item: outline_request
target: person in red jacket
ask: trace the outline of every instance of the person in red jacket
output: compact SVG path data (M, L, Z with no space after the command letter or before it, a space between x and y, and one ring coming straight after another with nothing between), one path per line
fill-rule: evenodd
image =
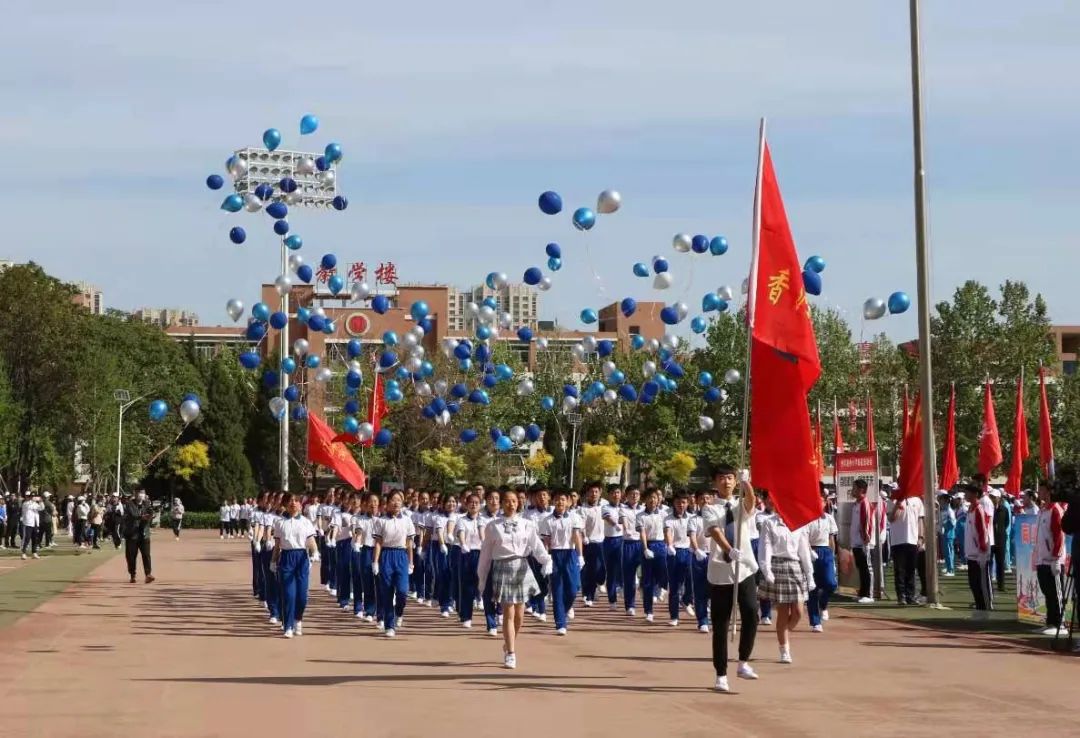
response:
M993 597L990 576L991 544L991 516L980 502L982 491L977 484L967 484L965 488L965 498L968 504L967 523L965 527L965 554L967 558L968 580L975 604L974 620L989 620L989 614L993 607Z
M1065 562L1065 537L1062 529L1063 507L1051 498L1052 492L1048 484L1043 480L1040 484L1039 495L1040 508L1037 521L1035 547L1033 558L1039 585L1046 601L1047 613L1046 629L1042 632L1047 635L1057 635L1062 622L1061 584L1063 567Z

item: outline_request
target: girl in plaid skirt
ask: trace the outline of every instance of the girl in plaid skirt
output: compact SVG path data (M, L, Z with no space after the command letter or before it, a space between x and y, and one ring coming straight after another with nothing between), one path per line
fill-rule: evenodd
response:
M802 603L806 601L809 592L815 588L809 544L805 529L790 531L778 514L767 519L762 525L759 546L759 561L764 583L759 592L759 597L770 599L776 608L776 632L779 645L780 663L791 664L790 635L801 619Z

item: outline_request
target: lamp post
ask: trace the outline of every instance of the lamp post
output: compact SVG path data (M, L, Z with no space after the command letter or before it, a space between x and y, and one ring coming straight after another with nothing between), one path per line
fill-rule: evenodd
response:
M126 410L145 397L145 394L131 401L129 391L125 389L114 390L114 399L119 403L118 430L118 441L115 490L118 496L121 490L122 468L122 442L123 436L122 427L124 414Z
M308 165L321 157L320 153L277 150L272 151L264 148L246 148L235 151L235 156L247 164L247 172L234 183L235 191L240 194L254 193L259 186L264 184L274 188L275 194L280 192L280 182L288 177L296 183L296 191L283 194L282 200L291 208L330 209L337 194L336 167L331 165L324 171L312 171ZM282 491L289 491L288 459L289 455L289 414L286 408L285 417L279 419L279 467ZM282 236L280 243L280 274L288 276L288 250L286 244L286 236ZM285 359L289 350L289 321L280 331L280 358ZM279 310L291 319L289 293L288 289L280 291ZM289 386L289 376L281 369L279 361L279 396L283 398Z

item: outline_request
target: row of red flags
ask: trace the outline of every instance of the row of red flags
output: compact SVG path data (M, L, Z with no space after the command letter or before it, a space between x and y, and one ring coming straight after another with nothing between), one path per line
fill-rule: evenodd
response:
M360 445L364 447L372 447L375 434L379 432L382 420L388 413L383 383L380 375L376 373L369 400L367 422L372 425L372 437L362 442L359 437L351 434L335 434L332 428L321 418L311 411L308 415L308 461L333 469L340 478L357 490L366 488L366 476L345 444Z

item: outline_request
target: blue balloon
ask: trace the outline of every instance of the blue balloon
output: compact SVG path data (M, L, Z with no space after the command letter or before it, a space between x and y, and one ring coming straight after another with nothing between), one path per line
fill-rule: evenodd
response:
M306 114L301 118L300 125L300 131L301 135L308 135L315 132L319 126L319 120L314 114Z
M321 332L326 328L326 321L321 315L314 314L309 317L308 326L312 331Z
M410 310L410 314L415 321L420 321L427 317L430 312L430 308L427 302L419 300L412 303Z
M802 273L802 279L805 290L808 294L816 296L821 294L822 288L822 279L819 273L805 269Z
M310 283L314 275L312 267L306 264L302 264L296 271L297 277L306 283Z
M586 308L581 311L580 316L581 321L586 324L591 324L597 322L598 318L597 312L590 308Z
M270 324L274 329L279 330L283 329L288 323L288 317L284 312L276 311L270 316L269 321Z
M429 317L419 321L418 326L423 330L425 334L430 333L434 330L435 325L432 319Z
M282 372L286 374L291 374L296 370L297 366L296 361L292 357L286 356L281 361L280 367Z
M704 394L704 400L709 403L714 403L720 400L721 396L721 389L714 387L709 387Z
M400 381L393 379L391 379L386 382L386 391L400 391ZM405 374L407 377L407 370Z
M625 374L621 370L615 369L617 370L612 371L608 377L608 381L609 385L619 385L625 383Z
M278 201L266 206L265 211L269 216L275 219L283 219L287 217L288 213L288 206L283 202Z
M635 300L629 296L620 301L620 309L624 316L628 318L632 316L636 312L637 304Z
M384 295L377 295L372 299L371 304L372 310L378 314L386 314L390 308L390 300Z
M671 359L672 353L669 349L661 348L658 355L661 361L665 363Z
M575 398L579 397L578 389L575 385L569 384L565 384L563 388L563 392L564 396L574 397Z
M461 399L467 397L469 393L467 386L463 383L457 383L451 387L450 392L451 396Z
M485 387L489 388L493 388L497 385L498 381L497 377L493 374L486 374L482 381Z
M243 198L238 193L233 193L225 197L219 209L229 212L239 212L244 206Z
M378 447L386 447L392 442L392 435L391 431L385 428L381 428L374 436L374 445Z
M276 220L273 225L273 230L275 234L281 236L285 236L289 231L289 223L285 220Z
M475 389L470 392L468 399L470 403L486 405L490 403L489 395L483 390L479 389Z
M320 265L323 269L332 270L336 268L337 264L337 260L335 255L331 253L323 255L320 261Z
M229 234L230 240L235 244L241 244L245 242L246 238L246 231L241 227L237 226L230 229Z
M295 406L292 410L292 419L297 422L305 420L307 417L307 413L306 409L302 406Z
M705 294L702 299L702 312L711 312L717 310L721 301L718 295L715 293L710 292Z
M207 187L212 190L219 190L224 184L224 179L220 175L212 174L207 177L206 182Z
M618 392L619 397L624 400L630 402L635 402L638 398L638 394L636 388L631 384L624 384L619 387Z
M340 211L344 211L348 206L348 201L346 197L342 195L336 195L332 201L332 206L335 210Z
M350 358L355 358L361 355L362 351L362 344L360 340L355 338L349 340L347 347L347 353Z
M312 313L309 308L303 307L298 307L296 315L297 319L300 323L307 324L309 321Z
M469 429L465 429L461 431L459 438L464 443L470 443L476 440L478 436L477 430Z
M482 363L486 362L490 358L491 352L490 348L487 345L481 344L476 347L474 354L474 358L478 361Z
M728 302L724 300L720 300L717 308L717 312L722 313L726 312L728 310L729 306Z
M290 177L284 177L279 182L279 189L285 193L291 193L297 190L298 186L295 180Z
M258 353L252 351L240 353L239 360L243 368L251 370L257 368L261 362L261 358Z
M608 357L614 352L614 342L608 339L602 339L597 342L597 352L600 357Z
M260 200L265 201L269 199L273 194L273 187L267 183L261 183L255 188L254 193Z
M437 414L434 409L431 405L425 405L421 410L421 414L428 419L434 419Z
M642 396L652 397L656 396L659 392L661 388L659 383L653 380L649 380L644 383L642 387Z
M512 368L505 364L499 364L495 366L495 375L499 380L503 381L511 379L514 375Z
M634 350L639 350L645 346L645 338L639 335L635 334L631 336L631 345Z
M404 397L403 393L399 390L389 391L389 389L386 393L386 399L390 402L398 402L402 401Z
M359 402L353 399L345 401L343 408L345 413L350 415L354 415L358 414L360 409Z
M653 271L657 274L667 272L669 269L669 263L664 257L658 257L652 261Z
M555 272L560 270L562 265L561 259L556 257L549 257L547 264L550 271Z
M300 388L296 385L291 385L285 389L284 396L285 399L290 402L297 402L300 398Z
M198 405L201 405L201 401L197 394L193 393L185 393L182 398L182 402L191 401Z
M498 310L498 302L496 298L492 296L487 296L482 301L482 305L490 307L494 310Z
M460 410L460 405L455 402L446 403L446 410L452 415L456 415Z
M493 290L498 289L496 282L496 280L499 276L499 272L491 272L487 274L485 279L485 283L488 288Z
M671 306L666 306L661 309L660 316L663 323L667 325L676 325L680 320L677 310Z
M358 390L354 388L346 387L344 389L344 393L346 397L353 398L358 395Z
M722 255L726 253L728 249L728 243L725 237L721 236L714 236L709 243L709 250L712 255Z
M328 170L330 163L326 160L325 156L321 155L315 158L315 163L317 171L323 172Z
M434 366L429 361L425 360L421 364L421 376L425 378L430 377L434 374Z
M542 271L537 267L528 267L523 274L523 280L527 285L534 286L540 282L543 276Z
M324 150L324 155L327 161L332 163L340 161L343 155L341 144L334 142L332 142L327 144Z
M343 421L343 431L347 434L352 435L356 435L359 429L359 421L354 417L350 416L346 416Z
M448 409L448 405L444 399L440 397L435 397L431 403L432 408L439 414Z
M648 267L644 263L638 262L633 265L633 274L638 277L649 277L649 271Z
M669 360L663 364L662 369L676 379L682 379L685 375L685 371L682 366L673 360Z
M546 244L545 251L549 258L554 258L561 259L562 255L560 244L553 242Z
M699 234L692 237L691 247L694 253L703 254L710 250L710 241L708 237L704 235Z
M588 231L595 225L596 217L594 211L589 208L583 207L575 211L572 218L573 224L576 229L583 231Z
M259 302L252 306L252 316L257 320L265 322L269 319L271 311L268 305L263 302Z
M550 411L554 409L555 405L555 401L552 397L546 396L541 398L541 405L542 409L546 411Z
M390 346L394 346L398 344L399 340L397 334L393 331L387 331L383 333L382 339L385 345Z
M307 368L312 369L316 369L321 365L321 360L319 356L312 354L308 354L305 359L305 364Z
M713 382L713 377L711 373L707 371L701 371L698 376L698 384L703 388L707 388L711 386Z
M707 322L702 316L696 316L691 321L690 325L693 332L697 334L701 334L705 332L707 328Z
M149 406L149 416L152 421L161 421L168 414L168 406L166 402L162 400L153 400Z
M393 351L384 351L379 358L379 366L384 370L394 367L398 362L398 357Z
M284 240L285 246L291 250L297 250L301 248L303 244L302 238L296 234L289 234Z
M328 286L331 293L336 296L344 289L345 283L344 279L339 274L333 274L328 281Z
M363 378L360 372L354 371L349 371L346 375L346 385L353 388L357 388L361 386L363 381Z
M906 293L898 291L891 294L887 302L890 314L902 314L909 308L911 303L910 298Z
M520 341L527 343L531 341L533 337L533 333L531 329L527 326L523 326L518 329L517 334Z
M525 427L526 437L530 442L534 442L540 439L542 434L542 430L536 423L531 423Z
M551 215L558 214L562 209L563 205L561 196L557 193L553 191L545 191L539 196L538 203L540 209L544 214Z
M476 338L481 341L485 341L491 338L492 334L492 329L488 325L481 324L476 327L475 334Z
M496 440L495 445L496 449L501 452L507 452L513 449L513 440L508 436L501 436Z
M825 260L821 256L813 255L807 259L804 265L804 270L808 270L819 274L824 271L826 264Z
M277 149L281 142L282 138L280 131L274 128L270 128L263 133L262 140L264 145L268 150L273 151Z
M496 427L489 428L489 436L492 441L496 441L504 435L500 429Z
M454 348L454 356L460 360L470 359L472 353L472 346L466 341L462 341Z

